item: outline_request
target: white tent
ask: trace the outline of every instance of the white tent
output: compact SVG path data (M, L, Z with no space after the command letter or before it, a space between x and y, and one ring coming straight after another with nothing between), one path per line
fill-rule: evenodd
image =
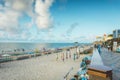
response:
M104 65L101 57L97 49L94 49L93 54L90 65L99 65L103 66Z
M11 55L7 54L3 54L2 57L9 57Z

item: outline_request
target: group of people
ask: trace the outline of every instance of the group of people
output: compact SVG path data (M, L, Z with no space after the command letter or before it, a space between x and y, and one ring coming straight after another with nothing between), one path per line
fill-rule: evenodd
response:
M58 52L56 55L56 61L60 59L60 55L61 57L61 59L63 62L68 59L72 59L72 57L74 61L80 57L80 52L78 51L73 52L69 49L66 50L66 51L59 54Z
M61 59L63 62L66 58L67 59L71 58L71 53L70 49L67 49L65 53L63 51L61 54L57 53L56 56L56 60L58 60L61 55Z

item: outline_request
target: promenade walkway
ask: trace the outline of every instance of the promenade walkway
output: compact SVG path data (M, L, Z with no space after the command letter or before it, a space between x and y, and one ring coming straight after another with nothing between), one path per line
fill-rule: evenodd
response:
M106 50L108 49L103 48L102 50L102 54L101 55L104 65L111 67L113 70L113 80L120 80L120 53L117 53Z

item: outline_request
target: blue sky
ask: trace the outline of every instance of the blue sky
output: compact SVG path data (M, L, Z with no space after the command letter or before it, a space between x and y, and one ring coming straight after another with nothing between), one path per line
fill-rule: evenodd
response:
M104 34L111 34L114 29L119 29L120 27L120 1L118 0L0 0L0 42L48 42L48 43L55 42L77 42L75 41L82 42L92 42L95 40L96 36L101 36Z

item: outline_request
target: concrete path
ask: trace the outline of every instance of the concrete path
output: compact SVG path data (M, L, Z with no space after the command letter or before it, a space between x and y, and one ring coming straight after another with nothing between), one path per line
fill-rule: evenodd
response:
M106 50L108 49L103 48L102 50L102 54L101 55L104 65L111 67L113 70L113 80L120 80L120 53L117 53Z

